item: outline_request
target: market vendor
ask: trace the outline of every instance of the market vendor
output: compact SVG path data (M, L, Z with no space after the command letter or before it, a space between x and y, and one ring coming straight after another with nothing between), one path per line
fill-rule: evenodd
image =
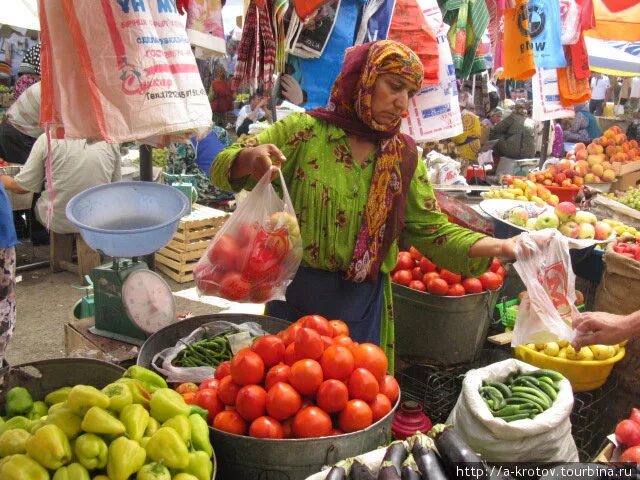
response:
M66 216L65 209L69 200L77 194L91 187L121 180L121 164L119 146L101 141L93 143L81 139L73 140L59 140L51 139L52 173L53 188L51 192L45 181L45 173L47 157L47 134L42 134L36 141L27 161L21 171L14 177L1 174L0 179L6 189L18 194L24 194L29 192L42 193L36 204L36 217L41 224L49 227L52 232L63 234L78 232L76 227L70 223ZM51 203L52 215L50 225L47 225L48 213Z
M627 315L621 315L603 312L589 312L581 313L573 322L573 327L576 331L577 335L573 343L577 348L585 346L600 344L605 345L615 345L632 338L640 336L640 310Z
M259 134L222 151L215 160L210 179L219 188L236 191L251 187L275 164L281 167L299 221L303 242L303 261L286 294L286 302L269 302L267 314L293 321L306 314L317 314L346 321L356 342L371 341L382 345L392 361L394 337L392 298L389 272L394 268L400 244L414 246L443 268L469 276L477 276L486 270L493 256L514 257L515 239L502 240L486 237L450 223L437 205L424 162L418 161L417 149L412 139L400 133L400 122L411 97L422 87L423 67L415 52L395 41L382 40L348 49L341 72L333 86L329 101L331 107L290 115Z
M514 159L533 158L536 152L535 141L535 125L532 119L528 118L525 102L519 100L514 107L511 114L492 127L489 136L490 140L498 140L493 149L494 154Z
M585 144L600 136L600 130L598 126L597 120L593 114L588 109L588 104L587 103L574 106L575 115L568 128L564 133L564 140L568 142L575 143L581 142Z
M28 89L32 85L40 81L41 74L40 65L40 44L39 42L27 51L18 69L18 77L15 84L14 91L14 98L18 99L22 93Z
M256 122L261 122L267 118L268 112L266 109L268 98L260 93L253 93L249 99L249 103L241 108L236 121L236 134L239 136L244 134L248 134L250 125Z
M8 110L6 119L0 126L0 158L11 163L24 164L27 159L36 140L44 131L39 125L41 86L40 81L26 89Z

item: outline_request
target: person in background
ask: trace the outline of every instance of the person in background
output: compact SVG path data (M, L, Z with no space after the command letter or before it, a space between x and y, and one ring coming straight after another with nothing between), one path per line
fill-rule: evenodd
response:
M40 44L39 42L27 51L18 69L18 78L15 84L14 94L14 98L18 99L22 93L34 84L40 81Z
M210 95L211 105L216 125L223 127L226 125L226 114L233 110L233 92L225 69L223 65L219 63L214 67L214 79L211 83L210 90Z
M19 243L17 239L15 227L13 221L12 209L11 204L3 185L0 184L0 366L6 356L7 347L12 335L15 323L16 317L15 274L16 260L15 245Z
M249 103L241 108L236 121L236 134L239 136L244 134L248 134L250 125L256 122L266 120L268 112L267 107L268 97L258 93L253 93L249 99Z
M39 124L40 109L41 83L37 82L22 93L9 109L5 120L0 126L0 158L10 163L24 164L27 159L36 140L44 131Z
M531 158L535 155L536 151L535 140L535 126L534 121L528 118L524 100L518 100L511 114L502 120L491 129L489 136L490 140L498 140L493 149L494 155L502 156L514 159Z
M601 135L601 132L596 118L588 109L587 103L574 106L575 115L569 127L564 133L564 138L566 142L576 143L580 142L584 143L588 143Z
M554 137L551 152L551 156L558 158L562 158L564 153L564 132L561 123L555 120L553 129Z
M465 107L461 113L463 129L463 133L452 138L457 147L458 156L462 159L470 163L477 161L478 153L481 148L481 137L482 131L480 119L477 115Z
M640 94L640 77L633 77L631 81L630 95L629 96L631 107L635 110L639 108Z
M627 129L626 134L628 140L635 140L640 143L640 110L633 113L633 117Z
M119 145L111 144L102 141L93 143L81 139L75 140L51 140L52 171L51 176L53 182L52 191L45 185L47 156L47 137L43 133L36 141L27 161L21 171L14 177L3 175L0 178L6 189L18 194L24 194L29 192L42 193L36 204L36 217L40 223L56 233L65 234L78 232L77 228L68 221L65 211L67 203L77 194L91 187L121 180L121 162ZM51 207L52 215L48 226L48 214Z
M584 346L599 344L606 345L613 345L634 337L640 336L640 310L627 315L620 315L603 312L589 312L581 313L573 322L573 327L576 332L576 337L573 343L577 348Z
M600 117L603 113L605 103L612 93L612 88L610 82L609 77L600 73L595 73L591 80L590 87L591 85L591 98L589 102L589 112Z
M496 108L489 113L488 117L482 120L482 126L490 129L501 121L503 116L502 109Z

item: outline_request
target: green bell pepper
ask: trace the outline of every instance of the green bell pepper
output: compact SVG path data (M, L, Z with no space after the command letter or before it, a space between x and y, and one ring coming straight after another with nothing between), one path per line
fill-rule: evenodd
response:
M23 416L17 416L11 418L5 422L0 426L0 434L1 434L8 430L14 429L18 429L29 430L32 422L27 418Z
M110 444L108 450L107 473L110 480L126 480L140 469L144 465L146 457L146 451L136 442L125 437L119 437Z
M161 462L169 468L182 469L186 468L189 463L189 453L186 445L178 433L171 428L165 427L161 427L150 439L146 446L147 455L153 460L157 462Z
M132 395L132 399L133 403L140 404L146 407L148 407L151 395L146 387L143 382L130 378L120 378L114 383L122 383L128 386L130 390Z
M136 480L171 480L171 475L167 467L160 463L153 462L145 465L138 471L136 476Z
M67 403L72 412L80 416L84 416L92 407L98 407L104 409L108 408L110 403L110 398L105 394L101 392L93 386L83 385L76 385L70 391L67 399Z
M177 415L189 415L190 411L189 405L184 400L182 396L177 392L168 388L158 388L152 395L150 402L150 410L151 416L160 422L164 422L169 419Z
M141 404L132 404L124 407L120 413L120 420L124 425L126 429L126 436L132 440L139 441L144 435L149 423L150 416L148 411Z
M33 403L31 409L27 413L27 417L31 420L37 420L48 414L48 410L49 408L45 402L41 401L37 401Z
M16 454L22 454L26 452L26 442L31 436L31 434L25 430L19 429L14 429L6 431L0 435L0 457L4 457Z
M209 434L209 428L207 422L202 417L197 414L193 414L188 417L191 425L191 444L194 449L204 451L210 458L213 453L213 449L211 445Z
M145 431L144 436L149 437L153 435L160 427L161 426L159 422L154 418L150 416L149 421L149 422Z
M5 411L8 417L12 417L26 414L31 408L33 404L33 400L29 391L23 387L13 387L6 393L5 407Z
M39 429L26 443L26 450L29 456L48 469L55 470L67 464L71 461L73 455L69 441L64 432L57 425L50 424Z
M146 387L149 392L153 394L157 389L164 388L169 388L164 378L151 370L140 366L135 365L128 368L123 377L135 379L141 381Z
M50 406L58 403L65 402L72 387L63 387L53 391L46 395L44 400L46 404Z
M123 383L111 383L102 389L102 392L109 397L110 401L108 409L119 413L125 407L133 403L133 396L129 387Z
M45 416L33 421L32 422L29 429L29 433L33 435L37 430L43 426L48 424L47 420L48 418L49 417Z
M190 414L197 414L201 416L205 421L205 423L208 419L208 414L209 414L208 410L207 410L196 405L191 404L190 407Z
M139 442L142 447L146 449L147 444L151 437L149 436L144 436Z
M95 434L87 433L80 436L75 440L74 450L78 461L89 470L101 469L105 467L107 463L108 447L104 440Z
M64 403L51 406L50 408L46 420L48 424L52 424L61 428L69 439L75 439L81 432L82 417L75 415ZM59 408L55 406L60 404Z
M70 465L57 469L54 475L52 480L90 480L89 474L87 470L84 466L79 463L71 463Z
M210 457L204 451L189 452L189 465L182 471L193 475L199 480L211 480L213 468L213 464Z
M181 415L177 415L163 423L162 427L167 427L172 428L178 433L185 443L188 445L191 439L191 425L189 420L187 416Z
M124 424L119 420L113 416L107 411L97 406L92 406L87 412L82 420L81 427L85 432L110 435L120 435L126 432Z
M49 474L46 469L37 462L28 456L23 454L17 454L5 458L3 462L0 465L0 478L3 480L49 480Z

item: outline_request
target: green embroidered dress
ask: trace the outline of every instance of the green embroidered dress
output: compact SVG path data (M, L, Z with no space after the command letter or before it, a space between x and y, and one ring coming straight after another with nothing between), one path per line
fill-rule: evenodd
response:
M281 167L299 221L304 249L302 265L332 271L345 271L350 263L356 238L360 228L374 167L375 154L363 165L354 161L346 133L340 128L302 113L295 113L278 122L265 131L241 144L235 144L222 151L215 160L211 172L211 181L218 188L229 191L252 188L256 183L249 177L237 181L229 180L231 165L242 148L271 143L277 146L288 159ZM450 223L445 215L438 208L424 163L419 160L408 195L402 244L414 246L439 266L467 276L476 276L488 269L490 258L468 258L468 249L483 236ZM399 248L395 241L381 267L384 281L384 309L382 319L380 344L387 353L392 371L394 335L391 287L389 272L394 268Z

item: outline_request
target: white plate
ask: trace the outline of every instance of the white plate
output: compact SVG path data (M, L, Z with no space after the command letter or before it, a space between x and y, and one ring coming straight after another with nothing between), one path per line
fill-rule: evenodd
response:
M505 213L513 208L520 206L526 208L530 216L534 215L536 216L545 211L553 212L555 208L549 205L545 207L539 207L533 202L528 202L506 199L487 199L480 202L479 206L482 210L493 218L520 231L534 231L514 224L508 221L503 218ZM585 239L577 239L567 238L571 249L583 249L591 247L595 245L607 243L613 240L616 236L615 231L613 231L609 238L605 240Z

